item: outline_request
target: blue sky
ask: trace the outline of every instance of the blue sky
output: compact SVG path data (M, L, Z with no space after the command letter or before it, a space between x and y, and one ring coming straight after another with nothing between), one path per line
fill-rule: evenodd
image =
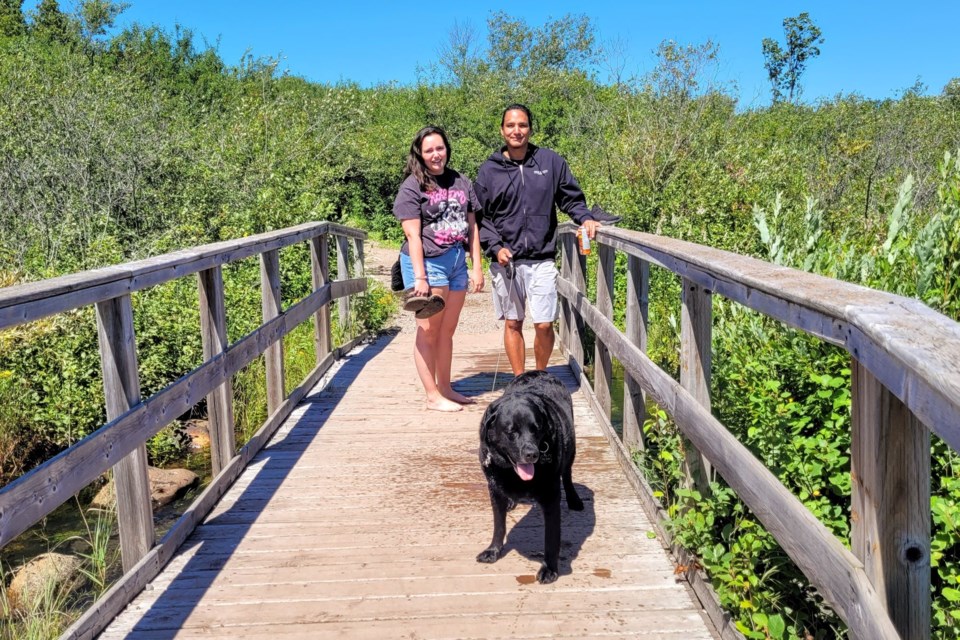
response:
M769 104L769 90L760 43L765 36L783 41L782 19L807 11L826 37L819 57L810 63L802 81L805 102L853 92L868 98L895 97L920 80L929 94L939 94L947 81L960 75L960 57L956 51L956 30L960 20L960 1L902 3L883 0L869 2L683 1L609 0L491 3L329 2L275 0L269 3L242 0L128 0L130 7L120 16L119 28L135 22L158 25L171 30L176 23L193 30L199 42L217 43L220 56L229 64L237 64L245 53L280 59L282 69L317 82L355 81L364 86L395 81L403 84L416 82L417 68L435 62L455 23L472 25L483 40L486 36L486 20L493 11L502 10L535 26L570 13L591 17L601 44L619 41L625 47L627 72L645 73L654 65L653 51L662 40L671 39L683 44L698 44L710 39L719 45L718 82L736 82L742 108ZM65 11L72 6L70 0L60 0ZM37 3L28 0L25 9Z

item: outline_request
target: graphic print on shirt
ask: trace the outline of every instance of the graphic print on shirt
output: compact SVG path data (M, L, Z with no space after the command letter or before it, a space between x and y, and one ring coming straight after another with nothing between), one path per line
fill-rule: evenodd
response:
M448 246L468 241L468 227L466 215L467 201L467 194L461 189L444 189L440 188L428 193L429 205L436 208L436 220L430 224L436 244L440 246Z

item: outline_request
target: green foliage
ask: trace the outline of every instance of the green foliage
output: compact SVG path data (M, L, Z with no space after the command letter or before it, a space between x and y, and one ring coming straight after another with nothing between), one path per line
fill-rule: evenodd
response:
M773 39L765 38L762 43L765 64L772 87L773 101L778 102L785 99L792 103L801 93L799 82L808 61L820 54L819 46L824 40L820 30L813 22L807 12L802 12L797 16L784 19L783 25L786 42L784 49Z
M535 112L534 140L565 155L589 199L624 217L622 227L685 239L921 299L950 317L960 318L960 125L956 81L935 98L909 87L895 100L871 101L850 94L808 106L797 103L804 66L820 53L821 33L806 13L784 21L786 43L763 43L776 102L771 107L737 111L735 90L712 81L721 58L718 44L660 43L655 67L645 75L628 75L602 56L589 18L569 15L536 26L501 12L492 14L483 37L461 26L414 86L321 85L277 72L277 60L249 57L229 66L211 46L198 46L189 29L137 25L107 36L124 5L106 0L85 0L67 15L51 0L25 18L19 0L0 0L0 213L0 285L27 282L320 219L361 225L377 237L396 242L402 234L391 210L411 138L426 123L444 126L452 138L452 165L470 176L499 144L499 116L507 102L526 102ZM845 353L734 306L716 302L713 408L717 416L842 540L849 535L849 374ZM673 534L697 553L747 637L835 637L841 627L749 511L720 483L708 498L678 489L684 444L665 415L651 406L647 449L637 460L674 517ZM94 317L89 308L0 333L0 465L5 483L103 423L104 415ZM186 278L133 295L142 392L159 390L201 362L196 281ZM940 639L958 635L960 539L953 514L960 499L955 453L935 442L934 526L934 617ZM648 351L672 376L679 373L679 279L657 266L651 268ZM259 266L255 258L224 266L228 335L233 343L260 325ZM263 362L257 359L234 378L236 424L242 443L266 418ZM354 299L346 327L333 312L337 340L380 329L397 302L382 286ZM310 287L309 255L302 247L281 254L281 288L287 305L303 298ZM305 325L285 338L287 383L293 386L314 366L312 327ZM162 432L148 446L155 462L175 456L180 438L175 429ZM609 82L596 76L605 63L613 69Z
M26 21L22 10L23 0L0 0L0 38L15 37L20 36L26 33Z
M32 25L31 33L37 37L64 44L69 44L77 41L79 35L75 26L66 15L60 9L57 0L42 0L37 9L37 13Z

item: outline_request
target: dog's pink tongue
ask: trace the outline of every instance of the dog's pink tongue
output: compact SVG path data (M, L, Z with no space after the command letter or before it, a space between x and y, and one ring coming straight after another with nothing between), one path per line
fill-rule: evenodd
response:
M533 479L534 475L534 464L517 464L515 468L517 474L522 480L527 481Z

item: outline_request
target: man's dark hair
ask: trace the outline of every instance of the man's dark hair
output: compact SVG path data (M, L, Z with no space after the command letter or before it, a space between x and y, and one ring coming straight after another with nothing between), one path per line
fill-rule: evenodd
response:
M447 167L452 156L452 149L448 137L442 128L435 126L426 126L417 132L411 144L410 151L404 172L404 179L411 174L415 177L421 189L426 192L435 190L437 186L436 177L428 172L422 156L422 142L428 135L439 135L442 139L447 151Z
M522 104L518 103L514 103L507 106L504 110L502 114L501 123L501 127L504 126L506 113L512 110L521 110L527 115L529 124L531 129L533 128L533 117L531 112L529 108Z

